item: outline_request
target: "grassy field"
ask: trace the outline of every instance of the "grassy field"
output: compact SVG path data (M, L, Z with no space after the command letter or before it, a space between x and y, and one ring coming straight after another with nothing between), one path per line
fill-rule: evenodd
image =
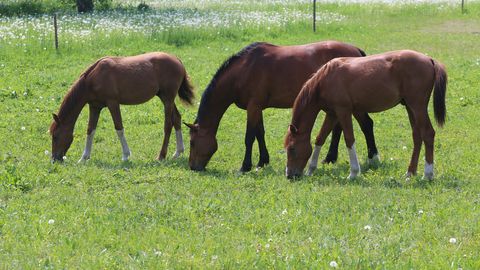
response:
M376 4L319 4L318 32L312 34L310 22L310 4L296 1L280 4L247 1L224 7L213 1L199 1L192 9L175 0L170 6L162 2L157 9L142 13L131 11L114 11L89 15L60 14L60 51L54 50L51 17L0 17L0 269L59 268L105 269L120 268L329 268L336 265L340 268L419 269L480 269L480 149L478 145L480 111L480 2L468 2L468 12L462 15L458 6L443 4L392 5ZM435 159L435 181L429 182L417 177L406 182L404 178L413 145L407 114L402 106L373 116L377 141L382 161L378 168L367 170L356 180L348 182L348 156L342 140L338 164L321 166L313 176L292 183L283 176L286 160L282 142L291 116L290 110L265 110L266 138L272 164L262 170L238 174L244 151L245 112L232 105L224 117L218 133L219 149L210 162L206 172L196 173L188 169L188 149L180 159L155 162L163 134L163 106L157 98L141 106L122 107L126 135L133 154L129 163L121 163L121 149L107 110L102 113L96 134L91 161L78 165L85 141L88 110L83 111L76 126L74 141L64 164L50 164L51 138L46 132L51 122L51 113L57 111L63 97L72 83L86 67L103 55L132 55L150 51L165 51L181 57L197 90L197 99L194 107L178 106L184 121L193 122L201 93L218 67L227 57L253 41L265 41L281 45L300 44L330 39L353 43L370 54L408 48L428 54L447 66L449 78L447 93L447 122L442 130L436 126ZM366 161L366 145L356 124L357 152ZM318 129L324 114L320 114L314 130ZM173 135L168 156L174 153ZM258 148L254 145L254 164L258 156Z

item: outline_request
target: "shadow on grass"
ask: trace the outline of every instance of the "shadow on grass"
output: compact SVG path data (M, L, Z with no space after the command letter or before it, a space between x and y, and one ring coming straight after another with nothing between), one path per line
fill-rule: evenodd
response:
M416 189L429 189L435 187L441 187L447 189L451 189L460 190L470 184L468 179L463 180L457 175L448 173L437 176L432 180L423 179L422 174L407 179L404 174L388 176L389 172L401 170L401 165L394 161L384 161L377 165L369 168L364 163L362 168L366 168L359 176L351 180L347 179L350 167L348 163L321 165L311 177L305 176L292 180L291 183L299 183L303 182L314 183L323 186L341 185L346 186L376 187L381 186L386 188L395 189L413 188Z
M108 161L95 159L89 160L84 164L77 164L77 166L92 166L103 169L108 170L124 170L144 168L151 168L158 167L159 169L164 168L173 168L188 169L188 157L182 156L176 159L170 158L161 161L155 160L144 161L132 160L127 161L113 160Z

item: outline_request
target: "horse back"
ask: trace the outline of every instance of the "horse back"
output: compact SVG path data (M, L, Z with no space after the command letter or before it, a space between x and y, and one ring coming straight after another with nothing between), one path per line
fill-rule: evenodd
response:
M328 63L329 68L325 68L322 74L317 75L325 77L319 81L319 88L323 91L322 96L325 99L335 103L342 103L346 106L352 106L354 110L368 112L376 112L385 110L398 104L401 100L408 99L412 100L417 97L419 92L423 92L427 94L421 96L422 98L417 100L423 103L428 100L433 84L433 70L430 58L415 51L403 50L374 55L361 58L337 58Z
M139 104L147 101L156 95L160 91L174 89L173 97L175 97L176 93L185 75L185 69L179 60L175 57L165 53L157 52L134 56L124 57L103 57L97 64L88 77L88 83L93 99L102 100L115 100L122 104Z
M327 41L302 45L290 46L277 46L269 44L263 44L251 52L238 63L235 74L239 74L232 78L233 84L236 89L239 101L237 105L245 108L247 103L253 101L263 107L273 107L288 108L292 106L294 101L302 87L303 83L309 79L318 69L330 60L337 57L345 56L358 57L362 56L361 51L357 48L351 45L334 41Z

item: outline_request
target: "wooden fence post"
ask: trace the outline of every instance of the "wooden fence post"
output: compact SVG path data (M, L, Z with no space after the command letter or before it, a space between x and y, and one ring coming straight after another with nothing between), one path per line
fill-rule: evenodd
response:
M58 34L57 19L57 15L58 14L54 13L54 27L55 43L55 49L58 50Z
M313 0L313 32L316 32L316 0Z

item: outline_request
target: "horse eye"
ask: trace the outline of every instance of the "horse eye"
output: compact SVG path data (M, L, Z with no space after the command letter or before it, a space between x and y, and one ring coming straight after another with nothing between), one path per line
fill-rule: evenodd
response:
M193 148L194 146L194 142L192 141L190 141L190 147Z

